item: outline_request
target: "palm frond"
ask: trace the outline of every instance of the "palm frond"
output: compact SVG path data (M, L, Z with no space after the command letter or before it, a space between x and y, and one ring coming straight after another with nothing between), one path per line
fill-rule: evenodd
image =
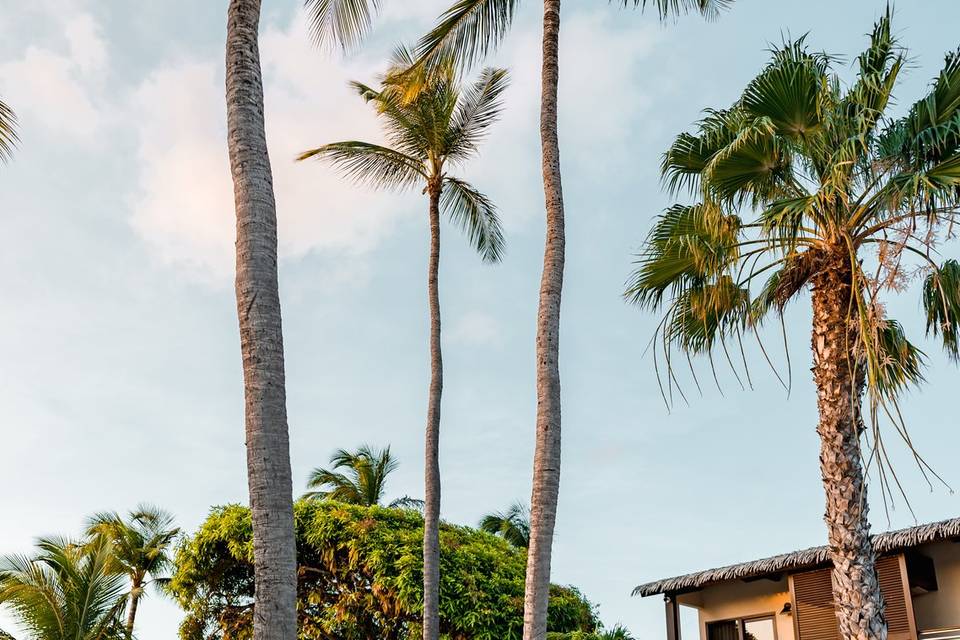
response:
M525 548L529 547L530 527L530 515L528 507L520 502L515 502L506 511L487 514L481 520L478 526L481 530L503 538L510 544L519 548Z
M390 148L360 141L345 141L325 145L302 153L297 158L297 162L312 158L329 162L339 170L350 180L378 189L406 189L414 186L426 176L424 169L416 159Z
M648 6L652 6L657 12L661 20L672 18L685 14L698 13L709 19L715 19L722 11L733 4L733 0L621 0L624 7L630 5L644 9Z
M19 141L17 130L18 125L16 113L2 101L0 101L0 161L8 161L12 156L13 151Z
M923 287L923 304L926 315L926 326L928 334L941 337L944 348L954 360L960 360L960 263L956 260L946 260L940 268L932 273L925 279Z
M448 176L444 180L440 203L441 209L450 219L466 233L470 243L486 262L497 262L501 260L504 249L504 237L495 205L489 198L464 181Z
M359 44L370 28L374 17L380 9L381 0L303 0L310 19L311 35L317 44L324 47L339 47L344 50L348 50Z
M509 76L506 69L494 68L485 68L475 83L467 87L462 93L453 115L446 145L446 153L452 160L461 161L476 153L478 145L490 127L499 118L502 108L502 95L509 83Z
M457 2L440 16L437 25L419 41L416 50L418 66L424 65L429 68L452 61L461 69L467 69L489 54L500 42L509 30L520 0L457 0Z

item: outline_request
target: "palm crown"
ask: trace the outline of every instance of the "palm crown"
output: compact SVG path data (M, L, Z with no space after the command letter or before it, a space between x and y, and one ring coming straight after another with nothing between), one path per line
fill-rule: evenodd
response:
M770 313L781 314L785 305L826 273L839 274L851 291L847 314L850 346L858 390L867 390L874 416L895 404L899 391L921 380L923 354L906 339L901 325L884 313L882 294L903 288L911 277L924 277L923 298L928 332L940 336L947 351L956 359L960 334L960 263L934 260L936 239L952 234L960 193L960 56L951 53L928 95L914 105L905 117L893 120L884 117L906 55L891 36L889 9L873 28L869 48L858 57L856 82L846 88L832 71L835 58L808 50L803 37L774 50L770 62L729 109L707 111L694 133L681 133L664 156L661 175L672 192L687 189L701 197L696 204L671 206L655 222L625 293L636 304L664 312L654 344L669 363L671 349L702 354L756 329Z
M398 462L393 458L389 446L380 451L363 444L355 453L339 448L330 458L331 469L317 468L312 471L308 480L308 488L315 489L302 496L307 499L325 499L366 506L379 505L385 493L387 477L398 467ZM406 496L390 502L390 507L417 508L422 502ZM345 469L345 473L336 470Z
M481 520L479 526L481 530L503 538L512 545L521 548L529 547L530 531L530 517L529 508L521 502L515 502L506 511L487 514Z
M173 515L151 505L139 505L125 521L118 513L103 513L93 516L88 523L88 534L95 538L105 536L113 545L116 568L131 578L138 588L142 587L147 578L163 585L166 581L165 574L172 566L171 547L180 530L173 525Z
M38 541L38 554L32 557L22 556L6 557L0 564L0 603L9 606L24 628L37 640L61 640L65 638L80 640L119 640L125 636L119 620L126 602L126 586L124 578L113 570L113 550L110 541L102 538L89 545L77 544L63 539L42 539Z
M347 141L332 143L304 152L298 159L316 158L330 162L349 178L375 188L406 189L422 184L425 192L436 190L440 196L440 208L452 221L463 229L478 252L488 261L499 261L503 248L503 237L495 205L483 194L464 180L448 174L448 169L462 164L475 155L490 126L497 120L501 107L501 96L508 82L506 69L484 69L476 82L466 87L460 87L452 68L448 67L447 72L431 78L427 84L419 85L416 96L409 100L403 88L387 80L380 91L358 82L350 83L360 96L375 107L383 125L388 146L359 141ZM410 51L399 49L385 79L394 78L412 63Z

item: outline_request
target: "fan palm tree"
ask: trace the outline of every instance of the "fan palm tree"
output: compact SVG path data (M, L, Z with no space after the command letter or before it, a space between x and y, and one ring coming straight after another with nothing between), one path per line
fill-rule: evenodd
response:
M0 605L6 605L33 640L122 640L125 636L121 619L126 601L125 578L114 570L113 548L108 539L101 538L89 544L77 544L63 539L42 539L38 541L38 553L34 556L9 556L0 561Z
M152 583L161 588L170 581L166 573L172 566L171 547L180 530L173 526L172 515L154 506L141 505L124 520L118 513L99 513L90 519L87 526L87 533L94 540L102 536L111 542L117 570L127 576L130 581L130 587L125 630L127 640L132 638L139 603L148 585Z
M17 144L19 140L17 133L17 117L13 110L0 99L0 160L8 160L11 156L14 148Z
M558 111L560 0L543 0L540 133L546 225L544 257L539 296L536 338L537 417L531 505L531 528L525 589L524 640L544 640L546 632L553 534L559 493L561 438L561 407L559 361L559 325L565 254L565 226L557 119ZM436 26L420 40L417 50L419 67L428 69L453 62L467 68L496 48L510 27L521 0L457 0L440 18ZM624 6L654 7L662 18L695 11L711 17L732 0L620 0ZM425 640L438 639L425 636Z
M429 255L427 283L430 330L429 342L431 373L428 396L425 447L424 564L424 638L439 638L439 554L440 484L439 453L440 420L442 385L441 317L439 300L440 218L443 213L466 234L476 250L486 262L498 262L502 256L503 238L495 207L489 198L465 181L449 173L477 154L478 147L490 127L499 117L502 93L508 84L507 72L502 69L485 69L473 85L461 86L451 65L425 82L419 81L415 96L387 79L399 77L413 62L410 52L402 48L397 51L383 87L378 90L360 83L351 84L361 97L373 106L383 123L389 146L356 141L335 142L303 153L298 159L315 158L329 162L349 178L372 187L399 190L420 186L428 197Z
M503 512L497 512L485 515L481 520L479 526L481 530L501 537L514 546L520 548L528 548L530 535L530 518L529 509L522 503L516 502Z
M900 120L884 117L907 56L892 36L889 9L872 30L869 48L859 56L856 80L846 87L833 72L834 58L808 50L803 38L784 44L731 108L708 111L693 133L681 133L664 156L662 174L671 191L688 189L700 198L694 205L675 204L656 220L625 295L642 307L663 313L655 344L668 366L673 348L688 354L706 353L757 329L770 314L781 317L784 306L809 287L812 298L813 375L818 395L821 476L826 497L826 520L840 630L843 638L885 638L886 631L869 530L864 465L877 464L884 498L889 495L891 477L878 420L885 415L895 423L925 474L930 471L911 445L896 402L902 392L922 380L923 353L907 339L902 324L885 314L884 298L922 276L927 331L939 337L950 356L960 357L960 263L954 260L936 261L935 241L948 235L960 215L960 54L951 53L930 91ZM673 371L666 374L673 389Z

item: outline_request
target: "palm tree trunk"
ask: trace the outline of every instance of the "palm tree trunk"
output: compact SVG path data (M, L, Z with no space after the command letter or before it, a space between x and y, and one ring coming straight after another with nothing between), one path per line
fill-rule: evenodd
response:
M531 507L531 524L526 575L523 640L544 640L546 633L552 546L559 490L561 445L561 397L559 369L559 325L565 249L564 218L557 122L557 104L559 65L560 0L544 0L542 67L541 125L542 159L546 216L546 239L537 324L536 349L537 417Z
M821 474L826 497L826 520L831 559L834 565L833 586L841 637L847 640L886 640L887 629L883 614L883 602L875 566L875 555L870 535L866 486L862 466L860 447L860 393L851 345L856 339L856 327L849 319L851 315L852 276L848 253L845 247L832 253L813 282L813 321L812 344L814 356L814 374L818 395Z
M263 92L258 46L260 0L231 0L228 12L226 60L226 90L229 156L232 170L237 221L236 260L236 293L243 363L248 481L253 528L255 591L254 640L297 640L296 597L296 554L292 502L292 485L285 394L284 358L277 267L277 222L271 170L265 137Z
M430 321L430 350L431 370L425 439L425 490L423 550L424 570L423 640L439 640L439 566L440 562L439 531L441 488L439 462L440 413L443 380L441 343L440 339L441 325L438 286L438 276L440 253L440 230L439 201L442 185L438 182L428 186L429 198L430 254L428 269L428 294Z
M130 604L125 624L125 636L127 640L133 639L133 634L140 596L141 591L143 587L142 581L134 580L131 587Z

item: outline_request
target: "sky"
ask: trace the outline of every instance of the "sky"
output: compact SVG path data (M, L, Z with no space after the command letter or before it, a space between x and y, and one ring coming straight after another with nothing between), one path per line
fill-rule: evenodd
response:
M223 76L226 0L171 0L130 3L117 0L5 0L0 16L0 96L20 114L22 143L13 162L0 168L0 213L7 242L0 254L0 465L0 553L27 552L40 534L78 534L87 515L151 502L172 511L185 531L194 531L213 505L246 501L241 365L232 283L234 229L231 185L226 152ZM696 121L703 108L728 106L765 61L770 44L808 32L812 46L845 56L844 75L885 2L740 0L715 23L689 17L669 23L598 0L571 0L564 7L561 47L560 132L567 224L567 265L562 317L563 471L552 580L581 587L609 626L620 621L645 640L664 634L661 600L631 598L630 589L644 581L819 544L825 540L809 350L809 299L803 296L786 314L794 386L788 397L755 348L747 347L753 389L742 390L728 369L699 396L687 377L688 403L663 404L647 345L656 320L621 299L632 260L655 215L674 200L659 188L658 159L673 137ZM298 152L335 139L378 139L375 116L346 87L348 79L374 81L395 43L418 37L446 6L446 0L387 0L376 29L361 50L345 57L316 50L309 42L298 0L268 0L261 27L267 133L275 176L292 458L296 491L335 448L390 444L401 465L388 486L389 496L422 495L422 443L428 380L426 285L427 239L426 200L418 193L379 193L352 186L319 164L292 162ZM498 203L509 243L502 265L484 265L456 229L446 225L440 278L445 368L441 453L444 519L465 525L529 496L535 419L534 333L544 231L538 136L539 18L537 3L527 2L493 63L511 68L505 111L477 158L460 172ZM953 487L959 487L957 414L949 409L960 374L924 334L916 287L887 305L929 354L928 384L902 403L916 446ZM924 90L957 40L960 5L950 0L898 3L893 26L912 56L895 109L902 113ZM960 515L960 499L941 485L931 490L891 433L894 459L915 514L900 499L888 519L876 489L871 504L875 532ZM140 608L141 640L173 639L181 615L174 604L154 594ZM786 366L779 335L765 335L778 368Z

